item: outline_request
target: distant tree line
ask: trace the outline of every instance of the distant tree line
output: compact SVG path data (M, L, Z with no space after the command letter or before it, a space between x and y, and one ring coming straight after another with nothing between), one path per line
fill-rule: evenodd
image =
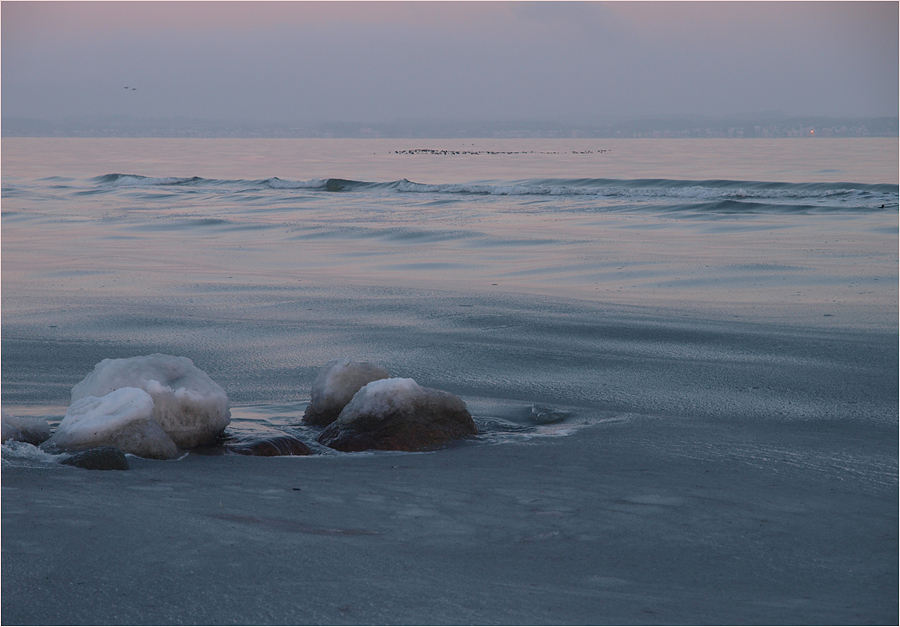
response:
M795 117L736 117L676 116L623 119L601 123L578 124L542 121L477 121L455 122L412 121L385 123L322 122L316 123L257 122L179 118L132 118L124 116L81 116L55 120L2 117L2 137L157 137L336 138L639 138L647 137L700 138L732 137L737 138L822 137L898 137L898 117L859 118Z

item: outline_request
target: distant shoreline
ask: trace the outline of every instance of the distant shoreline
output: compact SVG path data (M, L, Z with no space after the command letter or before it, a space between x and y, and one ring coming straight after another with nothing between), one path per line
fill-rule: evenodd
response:
M335 138L430 139L578 139L663 138L820 138L900 137L897 117L854 118L799 117L757 118L709 118L700 116L641 118L603 123L567 123L540 121L472 121L454 122L406 121L386 123L344 122L293 123L287 122L253 122L229 120L204 120L188 118L132 118L124 116L74 116L56 120L14 117L3 117L0 137L34 137L235 138Z

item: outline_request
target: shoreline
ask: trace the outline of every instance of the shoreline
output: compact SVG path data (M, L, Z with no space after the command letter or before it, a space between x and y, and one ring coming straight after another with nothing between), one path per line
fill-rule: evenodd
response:
M633 419L587 427L574 436L510 445L462 445L427 453L352 454L291 458L205 457L191 454L176 463L133 459L130 472L94 472L77 469L3 469L3 624L505 624L804 623L889 624L897 619L897 487L846 474L838 482L790 455L813 446L807 459L831 455L845 447L889 455L892 445L879 430L832 426L843 435L822 441L810 426L772 425L777 435L743 432L752 441L778 441L781 455L712 454L723 439L740 440L732 425Z
M173 463L132 459L129 471L90 471L54 464L26 469L30 445L3 447L2 622L68 624L647 624L897 623L898 471L897 189L808 183L818 171L837 178L896 166L896 147L852 141L829 153L825 140L777 144L631 142L628 153L475 156L449 168L441 157L375 155L378 144L365 142L9 141L4 154L3 408L67 408L73 388L103 359L159 354L187 357L225 391L236 415L231 436L276 428L305 440L316 433L297 426L323 365L337 358L373 362L393 376L458 395L486 435L429 453L329 453L295 458L186 455ZM448 181L451 186L361 185L338 192L303 187L320 174L363 181ZM761 181L795 177L799 184L734 185L709 179L736 174ZM603 178L618 172L632 181L598 195ZM501 187L457 186L475 178L500 180Z

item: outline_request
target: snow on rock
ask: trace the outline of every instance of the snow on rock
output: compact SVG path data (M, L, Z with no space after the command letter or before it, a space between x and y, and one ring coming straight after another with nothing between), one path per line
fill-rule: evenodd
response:
M88 396L74 400L54 433L40 448L52 452L66 451L73 452L110 446L141 457L164 459L175 457L178 453L176 445L153 417L154 401L150 394L138 388L122 387L100 397Z
M0 435L0 442L5 442L9 440L25 442L33 445L37 445L50 438L50 428L48 423L44 419L33 417L19 417L8 414L4 411L0 410L0 423L2 423L2 427Z
M310 425L325 426L334 421L360 388L373 381L385 379L391 377L384 369L370 362L357 362L344 359L331 361L321 370L313 383L311 393L311 401L304 414L303 421Z
M122 359L105 359L95 366L94 370L82 381L72 388L72 402L90 396L101 397L119 388L128 387L141 388L153 398L153 417L179 448L190 448L210 442L231 422L228 398L224 390L188 358L157 354Z
M419 386L413 379L393 378L371 382L358 391L336 420L323 431L317 440L322 444L341 451L359 451L368 449L413 451L430 449L458 439L477 434L477 430L464 402L452 393Z

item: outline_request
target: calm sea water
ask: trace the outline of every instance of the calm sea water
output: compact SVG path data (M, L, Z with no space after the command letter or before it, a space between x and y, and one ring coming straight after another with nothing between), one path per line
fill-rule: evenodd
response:
M189 356L224 386L235 404L235 429L294 428L308 400L309 384L322 363L343 356L386 364L393 374L463 394L485 431L517 436L569 433L573 426L632 414L757 417L865 416L886 423L896 390L885 392L883 377L896 373L896 342L879 359L894 367L857 388L835 388L829 381L846 380L845 371L821 378L833 358L821 334L851 332L897 333L898 166L896 140L361 140L3 139L2 243L3 401L7 411L61 417L71 389L102 358L161 352ZM538 427L529 423L533 405L555 407L566 420ZM842 357L850 371L866 356ZM779 391L764 399L753 391L765 387ZM797 363L815 364L798 379ZM798 380L787 391L782 376Z

